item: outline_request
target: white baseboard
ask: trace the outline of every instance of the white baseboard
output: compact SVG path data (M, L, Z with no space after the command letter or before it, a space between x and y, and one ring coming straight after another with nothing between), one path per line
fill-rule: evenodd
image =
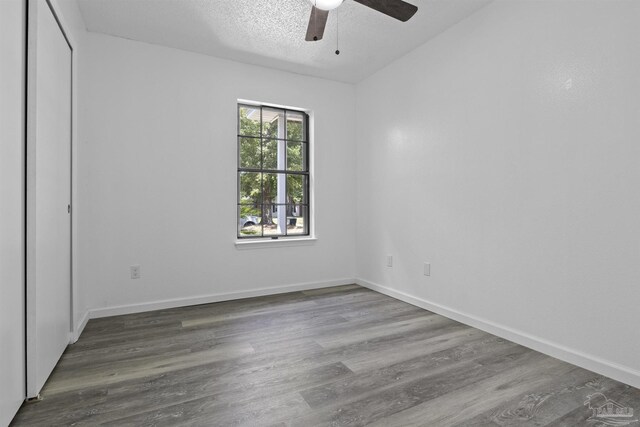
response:
M472 315L466 314L454 309L435 303L362 279L356 279L356 284L395 298L402 301L433 312L524 346L545 354L630 385L640 389L640 372L629 367L620 365L614 362L602 359L542 338L489 321Z
M70 344L74 344L78 340L86 325L90 318L90 312L86 310L80 321L76 326L73 332L70 333Z
M318 282L311 282L288 285L276 287L260 288L236 292L212 294L194 297L180 298L134 304L92 309L89 312L89 318L93 319L97 318L136 313L187 306L262 296L329 287L356 283L354 278L347 278L334 280Z

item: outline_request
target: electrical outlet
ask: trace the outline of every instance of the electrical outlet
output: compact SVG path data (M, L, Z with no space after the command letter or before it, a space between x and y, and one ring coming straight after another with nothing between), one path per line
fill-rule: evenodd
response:
M131 265L130 268L131 279L139 279L141 276L140 270L140 266L138 265Z
M431 274L431 267L430 263L424 263L424 268L423 272L425 276L430 276Z
M393 265L393 257L392 255L388 255L387 258L387 267L392 267Z

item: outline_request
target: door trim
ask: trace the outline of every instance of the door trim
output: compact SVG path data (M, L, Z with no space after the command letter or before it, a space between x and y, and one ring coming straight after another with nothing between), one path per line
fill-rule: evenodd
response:
M70 129L70 190L71 200L70 231L70 277L71 281L69 290L70 308L69 318L70 320L69 343L77 341L78 320L77 275L77 216L75 212L77 208L77 101L77 57L75 48L76 44L63 17L61 10L56 0L27 0L27 40L26 101L26 242L26 308L25 312L26 332L26 398L36 398L39 393L36 383L37 376L32 374L36 367L35 350L35 325L34 321L36 317L34 300L35 294L35 235L35 158L37 115L36 101L37 89L36 79L37 65L37 22L38 14L43 12L52 13L70 49L71 57L71 89L70 98L71 106Z

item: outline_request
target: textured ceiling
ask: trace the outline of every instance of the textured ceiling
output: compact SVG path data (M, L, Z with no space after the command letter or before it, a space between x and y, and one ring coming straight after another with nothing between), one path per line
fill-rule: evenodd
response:
M330 13L324 40L316 42L304 42L311 6L307 0L78 0L87 29L95 32L202 53L218 57L309 75L347 82L358 82L488 4L492 0L409 0L420 8L417 13L408 23L402 23L350 0L345 0L344 4ZM335 55L337 32L339 36L340 56Z

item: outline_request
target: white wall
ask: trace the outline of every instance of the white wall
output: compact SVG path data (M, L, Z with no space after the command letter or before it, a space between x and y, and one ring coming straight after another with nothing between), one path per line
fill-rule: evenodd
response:
M357 86L358 194L357 273L364 283L456 316L640 386L640 342L637 331L640 302L640 143L640 25L640 1L518 1L508 0L493 3ZM423 277L423 261L432 262L432 277ZM394 255L394 268L385 267L385 255Z
M339 283L353 281L355 268L355 201L354 86L221 60L197 54L88 32L80 62L80 98L79 197L79 280L87 295L86 305L100 315L158 307L147 303L169 300L191 302L200 297L307 283ZM311 109L315 117L315 221L318 240L312 245L249 250L236 249L236 99L245 99ZM140 264L142 279L130 280L129 265ZM112 311L99 309L126 306Z
M24 261L24 238L25 144L24 133L25 43L25 3L21 0L1 0L0 5L0 342L2 346L0 352L0 426L7 425L25 398L25 359L24 304L25 292Z

